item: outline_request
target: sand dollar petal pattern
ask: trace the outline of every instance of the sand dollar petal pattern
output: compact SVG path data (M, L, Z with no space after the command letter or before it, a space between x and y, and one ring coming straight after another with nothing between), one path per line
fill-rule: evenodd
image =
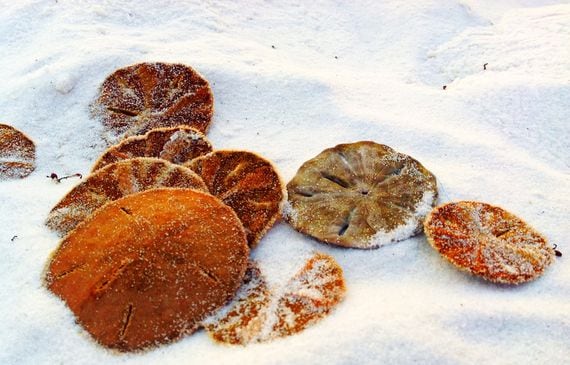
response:
M430 244L445 258L459 268L494 282L509 284L517 284L533 280L542 274L547 267L554 261L555 252L543 236L518 217L503 209L486 203L469 201L460 201L444 204L436 208L429 214L424 223L424 230Z
M242 282L248 262L249 251L242 225L233 211L210 194L188 189L156 189L130 195L109 203L90 216L64 239L49 261L46 273L46 284L49 290L64 300L79 322L95 340L105 346L123 351L132 351L172 341L185 334L195 332L204 318L231 299Z
M235 210L243 224L247 234L250 247L255 247L259 241L280 215L285 195L284 188L276 169L271 162L251 152L243 151L218 150L197 158L184 165L193 170L202 177L209 191Z
M436 178L416 160L387 146L367 141L348 144L341 144L325 150L315 157L302 165L295 176L287 185L288 203L285 210L287 220L297 230L325 242L341 246L368 249L407 238L421 231L423 219L435 204L438 196Z
M164 159L173 163L181 164L212 151L211 143L208 140L202 133L192 128L183 126L168 128L159 128L153 129L142 136L134 136L126 138L119 143L108 148L97 161L92 171L97 170L111 163L126 159L140 157L151 157Z
M93 112L95 116L100 118L107 132L106 139L112 141L125 137L143 134L154 128L161 127L174 127L180 125L186 125L205 133L210 123L213 113L213 95L207 81L189 66L159 62L155 63L140 63L117 70L105 79L101 87L99 96L93 106Z
M208 191L201 178L188 168L159 159L142 157L124 160L107 165L90 175L68 193L50 212L46 221L47 226L62 236L74 229L80 222L84 220L97 209L107 203L118 199L127 195L142 191L162 187L187 188Z
M6 179L23 178L29 175L35 168L35 145L33 141L24 134L13 127L5 124L0 124L0 179Z

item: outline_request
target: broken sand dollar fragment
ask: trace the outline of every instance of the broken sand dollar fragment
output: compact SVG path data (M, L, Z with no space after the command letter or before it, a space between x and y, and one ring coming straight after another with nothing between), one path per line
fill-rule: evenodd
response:
M367 141L348 144L341 144L325 150L315 157L302 165L295 176L287 185L288 201L286 208L286 218L295 229L325 242L341 246L365 249L376 248L385 244L405 239L421 231L423 219L436 203L438 193L435 176L417 161L411 157L396 151L388 146Z
M533 280L542 274L546 268L553 262L555 253L543 236L518 217L501 208L484 203L469 201L461 201L445 204L437 207L428 215L424 223L424 230L430 244L446 259L461 269L494 282L509 284L517 284Z
M317 252L309 259L294 277L289 280L285 286L277 290L270 291L259 269L250 266L242 286L232 301L205 321L204 326L212 338L219 342L244 345L253 342L265 342L280 337L292 335L299 332L325 318L343 299L346 292L346 288L342 269L331 256Z
M94 115L100 118L108 134L107 139L111 141L130 136L143 134L154 128L161 127L172 127L180 125L186 125L194 128L205 134L213 116L213 96L208 82L192 68L181 64L158 63L141 63L119 69L110 75L103 83L100 90L100 94L93 106Z
M272 294L259 268L255 263L250 261L242 283L232 301L227 305L205 320L202 324L208 333L215 341L230 344L239 344L244 345L257 339L267 320L269 306Z
M133 136L122 140L119 144L109 147L98 160L92 170L93 171L97 170L111 163L117 162L121 160L139 157L149 157L160 158L176 164L181 164L212 151L211 143L207 139L202 133L192 128L184 126L177 126L179 127L153 129L141 136Z
M184 165L197 173L204 181L210 193L219 198L226 204L235 210L243 224L246 231L250 247L255 247L259 241L280 215L285 195L284 188L276 169L271 162L251 152L242 151L218 150L197 158Z
M47 226L62 236L74 229L80 222L84 220L97 209L107 203L136 192L163 187L182 188L189 188L207 192L207 188L199 176L189 169L160 159L150 158L134 158L120 161L106 166L96 171L85 179L68 193L50 212L46 221Z
M33 141L24 134L13 127L5 124L0 124L0 180L7 179L23 178L29 175L35 168L35 145Z
M171 341L196 330L203 319L232 298L243 280L248 261L249 251L242 225L233 210L209 194L189 189L155 189L123 197L106 205L89 217L63 240L47 265L46 284L49 290L64 300L82 326L102 345L124 351L131 351Z

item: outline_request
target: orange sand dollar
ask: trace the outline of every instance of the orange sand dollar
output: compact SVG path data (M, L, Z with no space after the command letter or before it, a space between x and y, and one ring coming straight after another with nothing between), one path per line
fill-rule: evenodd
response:
M255 247L261 238L280 216L285 194L284 187L276 169L271 162L254 153L246 151L218 150L197 158L184 165L196 172L204 181L209 191L235 210L243 224L247 234L250 247Z
M509 284L518 284L532 280L541 275L544 271L554 260L554 249L547 244L546 239L521 219L501 208L484 203L469 201L461 201L442 205L436 208L429 214L424 223L424 230L430 244L448 260L459 268L494 282Z
M243 228L233 210L209 194L187 189L155 189L127 196L104 206L82 223L63 240L48 264L46 282L49 289L64 300L84 328L100 343L108 347L131 351L171 341L185 334L194 332L203 318L232 298L243 279L247 264L249 252Z

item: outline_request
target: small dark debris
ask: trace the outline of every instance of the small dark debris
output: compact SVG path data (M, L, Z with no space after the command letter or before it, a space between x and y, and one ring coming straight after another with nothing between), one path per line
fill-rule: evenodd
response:
M558 250L557 249L557 244L554 244L554 248L553 246L555 253L555 255L558 257L562 257L562 253Z
M17 234L16 236L15 234L11 239L11 240L9 241L14 242L16 238L18 238Z
M334 56L335 59L338 59L338 56Z
M82 174L78 173L61 177L57 177L59 176L55 173L51 173L48 177L47 175L46 177L51 179L57 183L59 183L63 180L73 177L79 177L79 179L82 179Z
M448 85L443 85L443 90L446 90L447 86Z
M274 49L276 49L276 47L274 45L270 46Z
M487 67L488 63L485 63L483 66L484 70L487 70Z

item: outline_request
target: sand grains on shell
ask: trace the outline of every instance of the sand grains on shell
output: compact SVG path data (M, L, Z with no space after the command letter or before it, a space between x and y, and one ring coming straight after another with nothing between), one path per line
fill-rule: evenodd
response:
M35 144L30 138L10 125L0 124L0 179L7 179L24 178L34 171L35 167Z
M302 165L295 176L287 185L288 203L285 210L286 218L295 229L325 242L341 246L366 249L378 247L388 243L405 239L421 231L423 219L435 204L438 194L435 176L413 158L394 150L388 146L367 141L357 143L341 144L325 150L315 157Z
M63 240L47 265L46 284L50 290L64 300L82 326L102 345L124 351L131 351L171 341L196 330L204 317L223 305L233 297L243 279L248 262L249 250L243 228L233 210L209 194L189 189L156 189L130 195L105 205L88 218Z
M209 84L203 77L190 67L180 64L158 63L141 63L119 69L106 78L101 87L99 96L93 106L93 112L95 116L100 118L107 132L106 139L110 141L115 141L124 137L143 134L154 128L161 127L174 127L180 125L186 125L205 133L211 121L213 113L213 96Z
M461 201L444 204L436 208L429 214L424 223L426 235L430 244L445 258L459 268L493 282L508 284L518 284L532 280L541 275L544 271L554 260L554 251L543 236L518 217L501 208L484 203L469 201Z

